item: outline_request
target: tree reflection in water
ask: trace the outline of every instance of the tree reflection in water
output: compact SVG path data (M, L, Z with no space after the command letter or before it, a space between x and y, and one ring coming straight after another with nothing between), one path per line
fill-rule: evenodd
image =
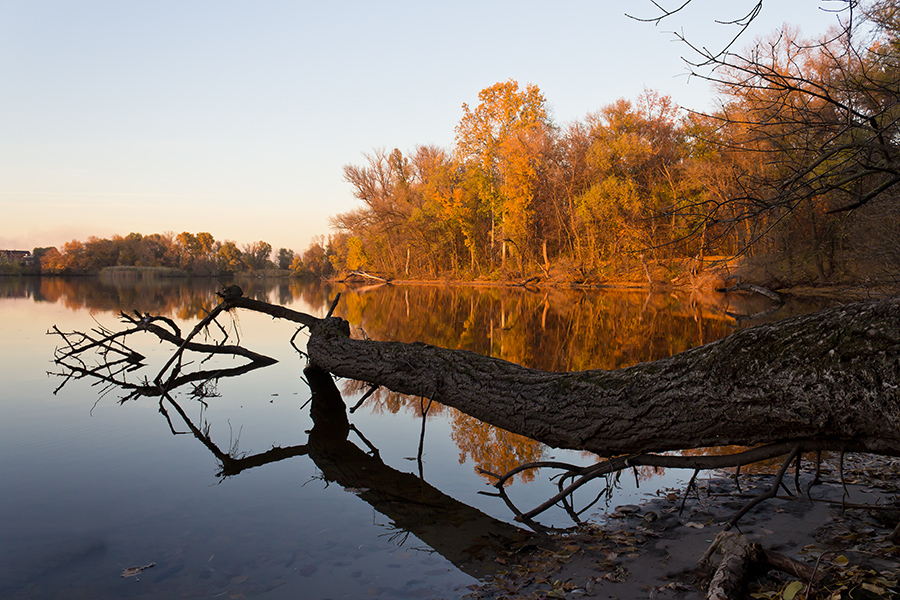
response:
M310 412L314 424L305 444L273 448L265 452L247 455L238 452L235 443L226 451L211 438L209 424L192 420L173 394L179 387L191 385L191 402L200 402L208 410L205 400L214 393L215 384L220 378L243 373L266 364L251 362L231 370L201 370L170 377L166 388L146 382L130 383L127 375L142 357L133 356L122 368L117 357L96 367L89 367L78 351L81 346L105 356L111 353L110 346L56 331L67 343L57 351L56 364L63 369L57 374L65 379L58 390L74 378L89 378L125 392L122 402L143 397L158 397L160 413L165 417L173 434L190 433L213 454L219 465L218 477L233 477L247 470L298 456L307 456L313 461L325 481L336 484L353 493L391 521L395 539L401 544L412 534L465 573L479 579L494 572L500 567L495 557L534 541L539 535L494 518L441 492L419 476L394 469L383 462L378 452L348 420L346 405L330 374L312 365L303 370L311 391ZM365 451L348 439L352 430L364 443ZM189 432L180 431L169 411L174 411Z
M451 407L447 407L437 402L429 402L427 411L423 411L421 399L391 391L384 388L378 388L364 399L375 413L397 414L402 411L412 412L424 422L431 418L442 416L448 417L451 425L451 437L458 449L460 465L471 459L478 474L488 482L494 480L483 472L504 473L523 463L537 461L543 458L546 446L531 439L487 424ZM347 380L341 383L345 395L365 395L370 388L366 383L353 380ZM518 480L526 483L534 481L534 471L525 471L516 476Z
M310 409L314 427L309 431L307 444L269 450L259 454L240 456L221 451L201 429L193 424L176 402L167 395L166 400L174 407L191 431L217 458L221 466L219 475L225 477L234 476L245 470L297 456L308 456L316 464L326 482L333 482L352 492L391 520L397 536L402 537L412 534L451 562L463 572L479 578L496 571L498 564L494 559L502 551L527 543L534 534L493 518L443 493L415 475L398 471L386 465L381 459L376 448L370 446L358 432L367 449L362 449L348 439L350 432L357 430L349 422L345 403L330 374L314 367L308 367L303 371L312 391Z
M464 349L545 370L574 370L598 368L617 368L674 354L725 336L737 326L752 323L742 318L736 325L735 315L759 313L769 305L765 299L718 296L702 298L689 294L632 292L598 293L549 290L536 293L518 289L422 286L402 288L386 286L344 291L340 313L352 323L354 335L381 340L420 341L442 347ZM100 292L95 282L46 278L22 293L40 299L56 299L68 305L108 310L124 305L159 314L172 314L188 320L205 314L216 305L215 283L174 280L130 282L109 281ZM503 473L520 464L543 460L548 449L537 442L484 424L457 411L434 403L424 416L422 400L378 389L365 401L369 411L390 413L407 412L425 420L448 412L460 462L472 461L475 472ZM294 301L313 307L327 307L329 295L336 289L328 285L282 281L276 285L252 281L242 283L245 296L281 304ZM368 384L347 381L342 384L346 395L361 393ZM777 317L817 307L785 307ZM534 470L518 474L520 482L534 478ZM639 477L652 475L647 469Z
M342 300L342 314L354 327L354 333L383 341L422 342L440 347L467 350L538 369L553 371L572 371L592 369L614 369L663 358L726 336L737 328L763 322L758 318L737 318L741 315L761 315L762 319L777 318L822 307L797 304L772 308L769 299L743 295L705 295L693 293L630 291L602 292L551 290L535 293L519 289L428 286L392 289L386 286L357 293L346 293ZM461 463L471 459L476 473L489 479L483 472L504 473L519 465L546 459L547 448L539 443L480 422L456 410L435 405L431 411L450 411L453 441L457 444ZM378 389L366 402L375 411L395 413L405 410L417 414L418 399ZM366 384L346 383L345 393L360 393ZM648 466L635 475L642 481L658 473ZM534 470L518 473L517 479L526 482L534 480Z

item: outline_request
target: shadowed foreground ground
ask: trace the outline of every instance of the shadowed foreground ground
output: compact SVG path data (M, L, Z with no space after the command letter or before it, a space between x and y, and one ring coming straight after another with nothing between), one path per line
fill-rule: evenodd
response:
M767 488L771 476L741 475L742 493L737 490L732 479L719 478L699 481L700 493L692 492L679 516L683 491L662 490L654 500L642 506L622 506L599 526L586 526L576 533L557 537L541 547L503 558L507 570L471 593L472 599L550 598L689 599L706 597L704 583L700 581L696 563L718 533L752 493ZM848 504L893 504L900 489L900 460L850 456L845 459L846 496L840 481L837 458L823 466L823 484L811 488L812 499L779 497L759 505L739 522L739 530L767 550L780 552L832 574L813 597L827 597L840 590L842 598L900 598L900 546L887 540L897 521L897 512L842 508L816 500L844 501ZM748 591L779 599L794 577L772 571L758 574ZM803 491L813 476L803 475L800 481Z

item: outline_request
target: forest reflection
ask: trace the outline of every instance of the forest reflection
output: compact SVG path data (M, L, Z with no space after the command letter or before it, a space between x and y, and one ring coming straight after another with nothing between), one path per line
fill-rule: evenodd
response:
M761 298L665 292L610 291L596 292L557 290L534 292L510 288L436 287L394 288L384 287L344 295L342 315L354 326L354 334L378 340L419 341L443 347L473 351L539 369L555 371L620 368L666 357L721 338L735 330L760 321L743 317L766 312L772 303ZM478 473L489 480L493 480L481 471L502 474L520 465L545 459L549 449L533 440L493 427L458 411L434 405L425 418L448 412L461 465L469 459ZM375 411L395 413L405 410L421 417L420 400L378 389L367 401ZM768 321L817 307L795 303L765 316ZM361 393L366 386L357 382L346 382L345 394ZM523 482L532 481L535 471L525 471L516 476ZM656 472L651 467L636 475L642 480L652 477Z
M201 318L220 301L215 292L234 281L211 278L107 278L99 277L14 277L0 278L0 298L27 298L37 302L55 303L70 309L113 312L136 310L153 314L187 320ZM307 282L296 280L273 281L250 279L239 282L245 296L259 300L286 305L302 301L312 307L323 305L327 308L331 286L317 282Z
M231 429L226 447L213 440L208 413L209 401L219 396L216 384L223 379L241 375L263 365L256 360L230 369L210 368L182 370L180 362L161 386L133 374L143 366L145 357L134 352L118 333L109 332L98 339L53 328L54 334L64 342L54 353L54 362L61 369L53 374L63 379L55 394L73 380L83 379L121 393L120 404L139 399L155 399L172 435L190 434L211 452L220 466L217 477L235 477L244 471L305 455L315 463L321 479L338 484L372 506L374 510L389 518L391 535L402 546L409 535L414 535L461 570L479 579L499 569L496 559L499 553L529 542L533 536L525 530L492 517L443 493L419 476L393 469L382 461L380 453L348 419L346 406L331 374L311 364L302 371L311 395L308 404L313 427L305 432L308 436L305 444L274 446L266 451L254 453L238 449L240 434L235 438ZM172 340L164 335L158 341L178 346L179 339ZM352 431L363 443L364 449L349 439ZM99 364L93 364L92 355L101 357Z
M293 280L240 280L245 296L283 305L301 305L298 309L323 315L336 292L343 294L335 313L350 321L353 336L385 341L415 341L492 356L534 368L555 371L620 368L669 356L721 338L738 328L760 322L743 316L766 313L772 303L764 298L718 294L706 295L673 292L544 290L538 292L517 288L460 286L379 286L360 288ZM136 310L188 320L202 318L219 300L215 293L224 283L213 279L106 280L91 278L26 278L0 282L0 297L30 297L36 301L56 302L69 308L102 311ZM470 460L477 472L504 473L524 463L542 460L550 450L533 440L487 425L460 412L434 403L426 412L422 400L378 388L366 401L365 406L374 412L395 414L401 412L428 420L439 416L450 421L461 464ZM821 308L817 303L792 302L762 319L773 320ZM365 382L344 381L342 391L351 403L369 388ZM521 481L532 480L533 472L519 474Z

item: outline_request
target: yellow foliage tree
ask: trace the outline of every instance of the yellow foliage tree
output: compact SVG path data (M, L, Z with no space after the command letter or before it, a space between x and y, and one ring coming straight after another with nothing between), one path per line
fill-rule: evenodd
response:
M350 271L363 270L368 267L368 257L366 254L362 240L358 237L352 236L347 241L347 253L346 266Z
M529 238L533 213L534 189L538 163L542 160L543 143L551 128L545 108L545 99L537 86L529 84L522 91L516 81L510 80L483 89L478 96L479 104L474 110L463 104L463 116L456 128L456 157L459 162L475 166L481 175L475 179L483 211L491 216L491 259L498 241L510 241L517 250L521 264L522 254L530 251L533 241Z

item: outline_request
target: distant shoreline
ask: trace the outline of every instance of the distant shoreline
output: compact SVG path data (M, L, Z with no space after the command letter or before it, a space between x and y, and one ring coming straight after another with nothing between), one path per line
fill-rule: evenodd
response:
M720 293L729 283L742 278L742 270L727 267L709 267L690 277L683 275L669 279L665 277L666 265L662 264L651 272L651 281L637 273L623 273L606 278L592 277L581 280L556 272L547 277L537 275L530 278L463 279L450 276L433 278L403 278L375 280L347 273L320 279L325 283L344 285L352 288L375 287L384 285L425 286L451 286L497 288L518 288L535 291L541 290L667 292ZM309 278L313 276L298 276L289 270L275 269L227 274L194 274L182 269L167 267L114 266L104 268L97 272L78 274L64 274L28 272L0 274L7 277L27 276L60 277L97 277L105 281L168 279L213 279L223 281L237 281ZM900 293L900 289L894 281L847 281L822 283L786 280L783 284L770 288L780 294L795 297L824 297L849 301L888 296ZM745 281L761 281L748 272ZM743 290L735 293L751 293Z

